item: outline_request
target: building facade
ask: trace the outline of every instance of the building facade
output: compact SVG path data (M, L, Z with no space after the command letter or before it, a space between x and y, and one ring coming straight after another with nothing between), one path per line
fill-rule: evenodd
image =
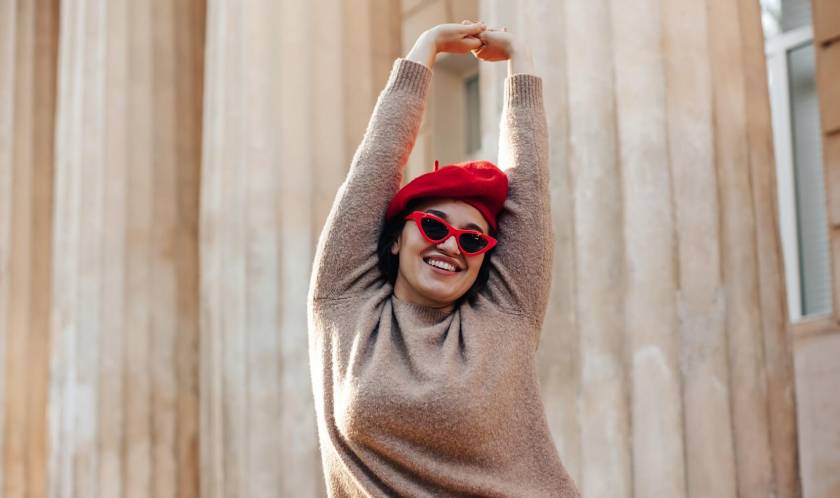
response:
M420 32L437 23L476 19L507 28L529 42L543 84L550 134L555 256L551 297L540 348L539 373L549 423L562 459L586 497L836 497L840 493L840 404L834 395L840 376L840 175L840 10L833 0L813 0L809 39L801 24L767 35L768 17L804 2L653 0L324 0L297 2L0 0L0 494L6 497L215 496L324 496L308 366L305 299L315 242L394 59L406 53ZM480 63L470 56L439 56L425 118L406 170L405 181L443 164L478 158L496 161L505 63ZM822 223L824 244L809 256L809 229ZM812 45L813 64L790 54L805 43Z

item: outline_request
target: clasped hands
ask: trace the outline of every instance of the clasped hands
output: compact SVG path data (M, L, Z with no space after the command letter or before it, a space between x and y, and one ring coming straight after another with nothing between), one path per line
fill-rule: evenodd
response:
M431 28L436 44L436 52L441 53L465 53L470 52L478 59L490 62L508 60L512 56L514 48L514 37L504 28L488 27L484 23L464 20L459 24L442 24Z
M533 64L528 47L504 28L487 27L483 22L464 21L459 24L454 23L437 25L423 32L405 58L424 64L431 69L438 53L453 53L464 54L469 52L482 61L508 61L508 74L533 72Z
M464 54L470 52L478 59L491 62L508 60L510 69L516 68L527 71L530 67L530 58L527 47L518 42L505 28L499 28L489 27L482 22L464 21L459 24L440 24L423 32L405 58L422 63L431 68L435 61L435 57L440 53Z

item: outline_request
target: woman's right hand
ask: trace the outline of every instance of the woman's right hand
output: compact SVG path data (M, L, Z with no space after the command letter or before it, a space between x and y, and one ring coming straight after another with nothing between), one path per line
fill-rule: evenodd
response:
M477 58L484 61L492 62L508 60L512 57L514 50L515 40L512 34L508 32L506 28L500 28L490 27L478 35L478 37L482 44L478 49L472 51L473 55Z

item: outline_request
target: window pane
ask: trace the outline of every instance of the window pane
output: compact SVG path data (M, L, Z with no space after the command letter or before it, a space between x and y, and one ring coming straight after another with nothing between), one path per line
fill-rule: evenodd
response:
M467 79L465 83L466 96L465 101L466 106L465 113L465 121L466 153L472 153L481 149L480 109L479 76L476 75Z
M762 22L765 34L768 38L781 33L791 31L798 28L811 25L811 0L760 0L762 15Z
M831 312L830 255L828 241L824 179L822 167L821 134L819 119L819 106L815 81L815 58L813 44L808 44L788 52L790 107L792 125L798 228L803 316Z

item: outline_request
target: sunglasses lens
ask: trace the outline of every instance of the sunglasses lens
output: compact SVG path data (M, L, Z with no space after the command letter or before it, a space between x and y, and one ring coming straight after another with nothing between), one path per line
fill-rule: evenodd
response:
M460 244L462 248L466 251L470 253L474 253L480 251L488 245L488 240L480 235L474 234L462 234L459 239Z
M427 217L423 217L419 219L419 226L426 237L430 240L439 243L446 239L450 235L450 230L448 226L435 218ZM490 241L485 235L470 233L461 233L458 237L458 242L462 250L468 254L474 254L480 252L488 246Z
M449 232L446 226L436 220L429 218L424 218L421 222L421 226L426 236L433 240L440 240L447 236Z

